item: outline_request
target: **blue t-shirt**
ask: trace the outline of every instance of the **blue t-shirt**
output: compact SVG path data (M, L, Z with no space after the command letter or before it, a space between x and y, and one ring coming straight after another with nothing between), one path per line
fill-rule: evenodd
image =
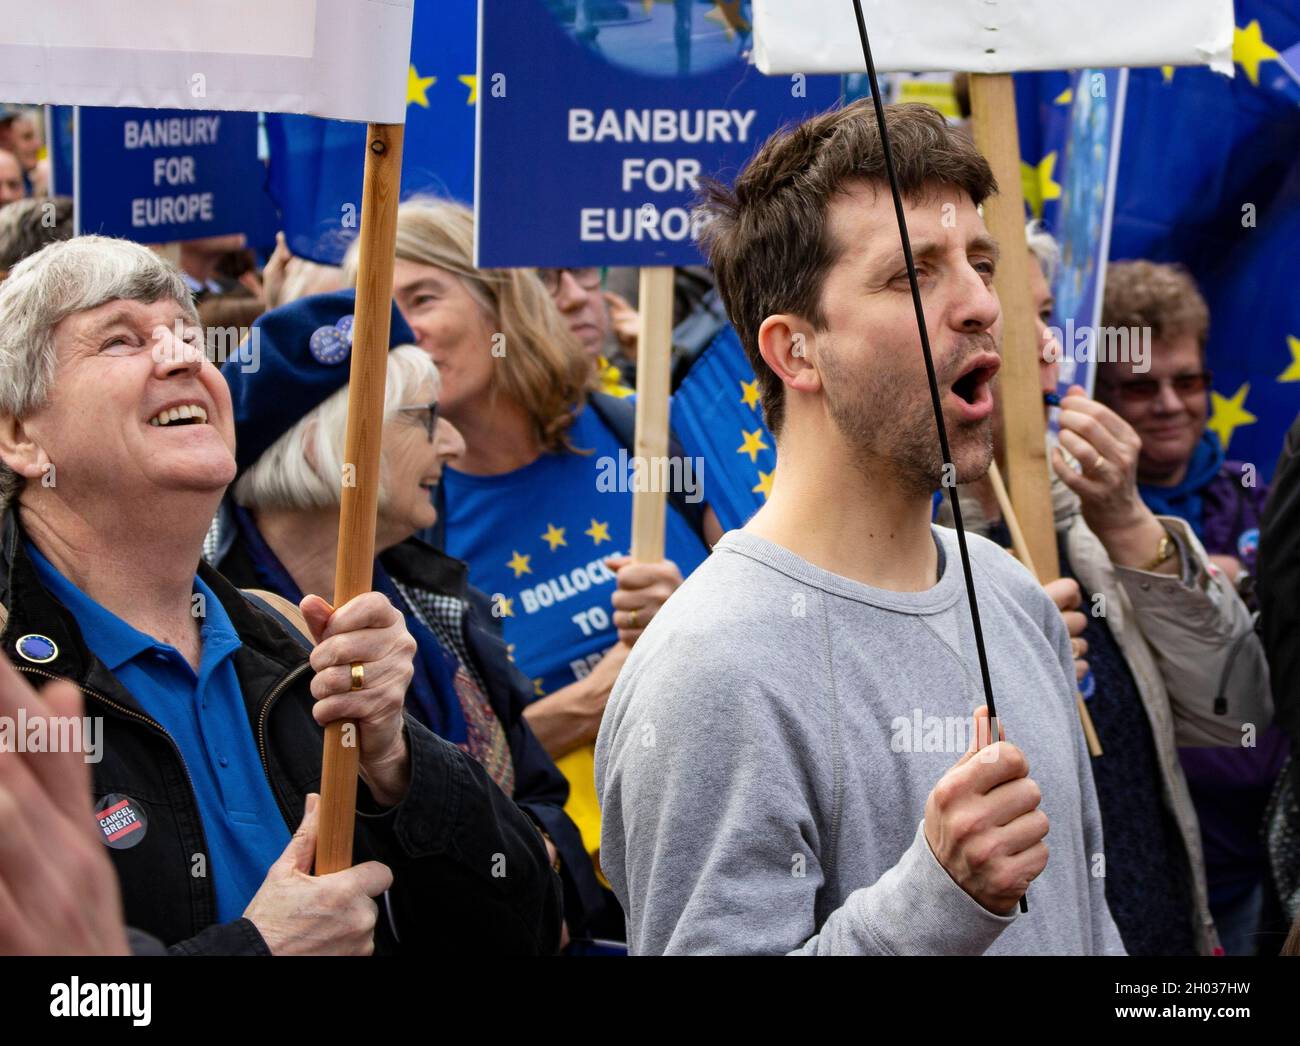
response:
M617 638L610 598L616 587L614 573L603 565L604 558L630 550L633 494L626 470L618 471L628 452L592 409L579 411L568 434L572 445L591 454L545 453L528 466L499 476L474 476L444 468L446 552L469 563L471 584L491 595L515 663L533 680L535 697L545 696L585 676ZM665 553L685 577L708 556L708 547L669 502L666 514Z
M26 546L43 585L75 618L86 644L153 719L163 726L180 750L198 804L208 848L205 872L214 883L219 923L239 919L291 836L265 777L232 659L242 643L219 599L196 575L193 593L202 597L201 658L197 675L179 651L134 628L89 597L57 570L30 542ZM173 871L195 874L194 868Z

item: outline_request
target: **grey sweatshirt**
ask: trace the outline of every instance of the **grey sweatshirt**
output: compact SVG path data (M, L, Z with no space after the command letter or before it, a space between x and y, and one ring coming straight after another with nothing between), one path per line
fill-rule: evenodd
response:
M1008 738L1024 751L1050 821L1048 866L1029 888L1029 914L994 915L959 888L935 858L921 831L927 794L968 746L972 709L984 700L954 532L935 527L944 563L940 582L923 593L878 590L824 570L777 545L744 531L731 531L659 612L636 644L611 695L596 744L595 771L603 818L601 865L625 910L632 953L1003 954L1123 954L1123 946L1104 900L1104 855L1096 797L1073 696L1073 663L1062 617L1032 576L1004 551L980 537L968 538L997 709Z

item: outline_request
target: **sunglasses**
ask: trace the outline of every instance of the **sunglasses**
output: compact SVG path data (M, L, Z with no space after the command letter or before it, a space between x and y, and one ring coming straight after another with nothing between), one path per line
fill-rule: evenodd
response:
M559 292L563 275L569 273L581 289L592 290L600 286L602 278L602 270L597 267L584 267L582 268L538 268L538 274L547 292L553 296Z
M435 430L438 418L438 403L435 401L425 405L404 406L397 409L396 413L414 415L416 422L425 427L429 443L433 443ZM424 419L420 418L421 414L425 415Z
M1210 386L1213 374L1208 370L1197 373L1182 374L1166 379L1156 379L1150 378L1100 382L1107 387L1116 389L1124 400L1131 403L1150 402L1156 398L1165 384L1170 385L1178 396L1187 398L1203 394Z

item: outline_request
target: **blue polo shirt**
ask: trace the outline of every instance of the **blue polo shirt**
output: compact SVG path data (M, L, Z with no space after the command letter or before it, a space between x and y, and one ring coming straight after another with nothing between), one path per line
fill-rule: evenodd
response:
M205 615L201 629L201 660L197 676L180 652L129 625L79 590L28 541L26 548L45 587L76 619L86 644L132 695L146 713L164 727L181 752L199 808L208 847L206 872L215 887L218 922L238 920L286 844L291 836L265 776L232 660L242 643L220 601L196 575L193 593L202 596Z

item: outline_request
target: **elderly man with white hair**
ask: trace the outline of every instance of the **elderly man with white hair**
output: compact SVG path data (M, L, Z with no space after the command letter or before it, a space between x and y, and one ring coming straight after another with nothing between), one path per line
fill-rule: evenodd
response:
M560 934L559 886L541 836L476 761L402 712L416 645L390 601L372 591L335 609L317 595L292 605L242 593L200 560L203 537L235 470L233 409L225 380L204 356L190 295L178 273L145 247L97 236L50 245L15 267L0 294L0 596L9 616L0 637L4 652L33 684L66 679L81 689L88 716L103 717L102 745L92 776L96 823L118 874L127 921L181 953L349 953L446 948L524 952L554 951ZM353 869L313 878L323 725L342 718L359 719L360 777Z

